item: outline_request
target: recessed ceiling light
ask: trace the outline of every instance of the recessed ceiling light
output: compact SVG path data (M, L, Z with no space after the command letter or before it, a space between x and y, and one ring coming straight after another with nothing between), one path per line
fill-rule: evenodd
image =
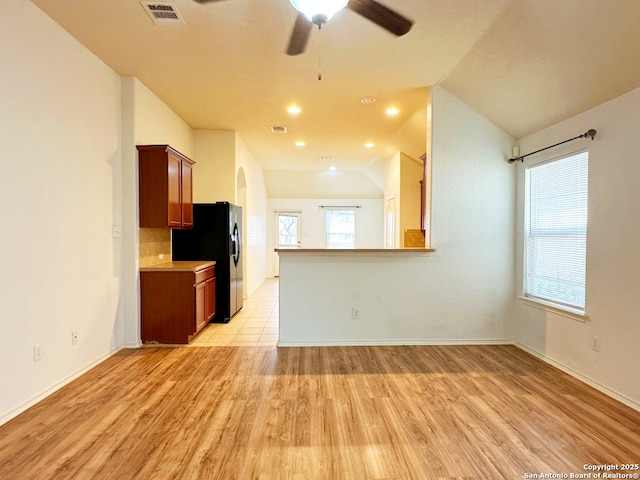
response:
M360 99L360 102L364 104L371 104L375 102L376 102L376 98L372 97L364 97Z
M329 171L335 171L338 169L334 166L330 166L329 169Z
M364 144L364 146L367 148L372 148L376 145L374 143L369 142Z
M291 114L298 114L301 112L301 108L297 106L293 105L293 106L288 107L287 111Z
M392 116L396 115L399 113L399 109L395 108L391 107L393 108L388 108L385 112L387 115Z
M295 146L300 147L302 147L306 145L307 144L303 141L296 141L295 144Z

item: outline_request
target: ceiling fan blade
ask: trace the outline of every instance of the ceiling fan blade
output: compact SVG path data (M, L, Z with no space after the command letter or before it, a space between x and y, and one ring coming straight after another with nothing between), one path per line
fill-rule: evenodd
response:
M350 0L347 6L350 9L397 36L401 36L409 32L413 24L411 20L388 8L374 0Z
M296 19L287 50L287 55L294 56L303 53L306 47L313 25L303 14L299 13Z

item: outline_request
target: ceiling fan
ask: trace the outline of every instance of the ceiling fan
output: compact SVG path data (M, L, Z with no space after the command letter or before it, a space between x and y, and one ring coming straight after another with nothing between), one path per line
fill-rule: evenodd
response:
M374 0L289 0L299 13L292 32L287 50L287 55L297 55L304 52L312 29L315 24L319 29L336 13L346 7L383 28L396 36L401 36L409 32L413 24L412 21Z
M348 8L393 34L397 36L401 36L409 32L413 24L412 21L374 0L289 0L298 13L290 39L286 54L292 56L303 53L314 25L320 29L331 17L344 8ZM200 3L213 2L222 0L195 0Z

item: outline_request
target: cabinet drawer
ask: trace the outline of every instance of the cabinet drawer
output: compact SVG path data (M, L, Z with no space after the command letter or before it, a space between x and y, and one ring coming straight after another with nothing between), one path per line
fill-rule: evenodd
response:
M205 269L199 271L195 273L195 285L197 285L205 281L206 280L215 276L215 266L212 266Z

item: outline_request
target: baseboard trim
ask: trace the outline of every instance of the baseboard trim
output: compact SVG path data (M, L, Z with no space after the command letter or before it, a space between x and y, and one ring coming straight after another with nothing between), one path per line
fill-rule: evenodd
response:
M592 387L610 397L626 405L635 410L640 412L640 403L612 389L560 362L528 346L516 341L512 343L517 347L543 361L555 367L573 377Z
M281 341L278 343L278 347L309 347L322 346L326 347L335 346L399 346L414 345L418 346L422 345L426 346L435 345L512 345L514 341L507 339L436 339L420 340L412 339L410 340L340 340L312 341L297 341L293 342Z
M73 381L96 366L117 353L121 349L119 348L109 352L65 378L19 406L4 415L0 419L0 426L8 422L55 392Z

